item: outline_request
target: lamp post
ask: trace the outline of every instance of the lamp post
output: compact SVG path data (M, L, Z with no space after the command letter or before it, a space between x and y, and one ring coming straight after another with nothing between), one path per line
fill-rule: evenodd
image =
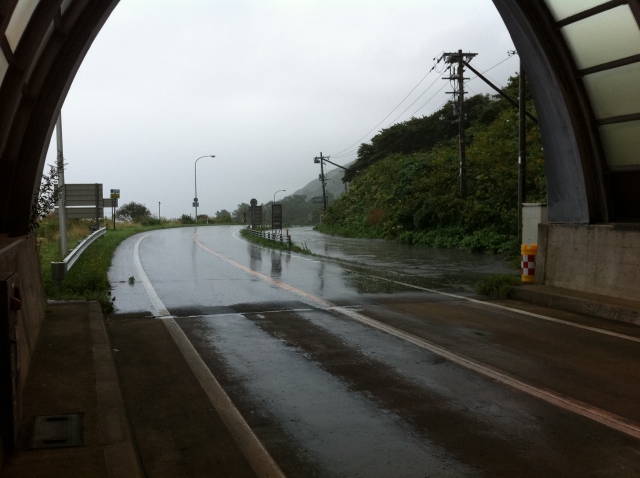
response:
M195 221L197 225L198 220L197 211L198 205L197 184L197 162L201 159L205 157L208 157L215 158L215 155L207 155L199 157L195 160L194 167L194 173L195 193L194 197L195 217Z
M274 195L273 203L275 203L275 197L278 192L286 192L286 190L279 190L275 192Z

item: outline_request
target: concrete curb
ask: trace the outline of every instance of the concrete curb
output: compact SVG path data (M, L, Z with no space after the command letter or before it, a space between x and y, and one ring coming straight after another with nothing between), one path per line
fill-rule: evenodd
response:
M96 384L100 440L104 447L104 459L108 477L119 478L141 478L144 474L133 442L131 429L128 422L114 360L101 309L98 303L94 302L89 304L89 317Z
M511 298L538 305L586 315L640 325L640 302L593 294L589 294L563 289L537 285L529 286L524 285L511 288Z

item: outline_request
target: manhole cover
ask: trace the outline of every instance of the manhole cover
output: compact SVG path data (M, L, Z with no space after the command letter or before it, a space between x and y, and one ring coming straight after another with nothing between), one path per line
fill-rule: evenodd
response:
M52 448L82 446L82 414L70 414L68 415L40 416L36 417L34 425L30 448L34 449L43 448Z

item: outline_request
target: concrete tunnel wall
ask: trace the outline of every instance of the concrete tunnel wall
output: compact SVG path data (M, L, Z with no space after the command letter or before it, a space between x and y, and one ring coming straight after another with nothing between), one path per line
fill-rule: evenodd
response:
M572 62L565 44L559 41L544 0L493 0L511 35L529 76L538 113L545 151L548 188L550 224L546 250L553 251L546 262L543 280L549 284L619 296L627 295L640 288L640 265L636 262L624 267L624 276L615 260L609 261L606 283L602 288L582 279L573 279L565 273L568 257L581 258L586 270L597 270L598 255L589 253L596 249L613 257L640 257L640 230L627 225L623 240L618 240L618 229L608 226L606 233L592 234L593 224L609 222L612 211L602 170L602 145L590 122L590 107L581 84L568 66ZM49 0L39 2L33 11L16 48L11 48L4 35L18 0L0 0L0 44L7 66L0 90L0 235L10 244L20 237L22 246L0 249L1 274L19 272L30 285L22 288L24 301L29 304L21 315L24 332L18 345L24 357L22 374L26 376L29 361L44 313L44 289L33 284L40 283L37 251L28 235L30 210L37 193L46 153L59 112L82 60L118 0Z

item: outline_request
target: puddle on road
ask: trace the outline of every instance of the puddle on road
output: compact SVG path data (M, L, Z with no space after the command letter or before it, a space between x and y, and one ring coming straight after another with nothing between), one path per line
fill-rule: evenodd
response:
M291 235L296 243L305 244L313 253L356 263L388 272L392 271L402 275L414 277L423 282L425 287L437 287L470 289L485 276L493 274L517 274L517 270L510 268L502 255L474 253L460 249L444 249L406 245L381 239L369 239L345 238L318 233L309 227L291 229Z

